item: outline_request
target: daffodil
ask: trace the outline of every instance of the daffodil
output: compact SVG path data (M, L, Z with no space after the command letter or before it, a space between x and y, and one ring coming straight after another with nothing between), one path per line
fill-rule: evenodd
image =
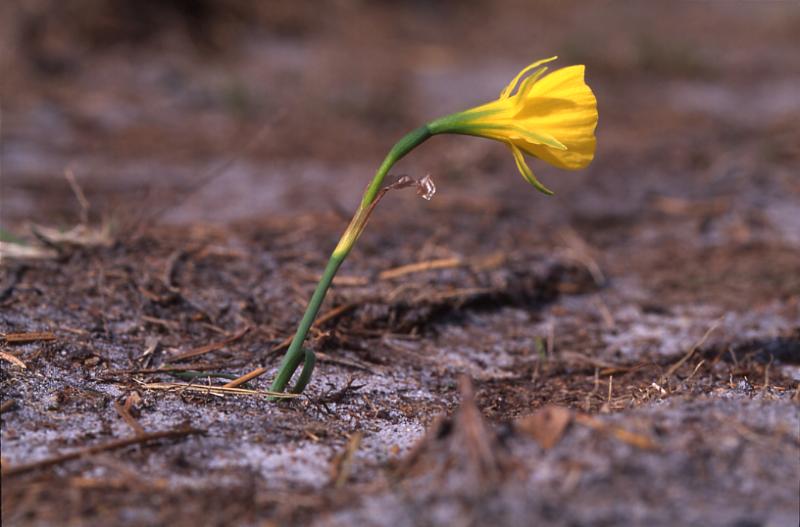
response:
M503 89L498 99L471 109L432 121L428 126L432 133L451 133L478 136L496 140L507 144L523 177L546 195L553 193L538 181L524 159L523 152L560 168L573 170L586 167L593 160L596 144L594 133L598 118L596 98L584 79L585 67L581 65L566 67L545 75L548 67L543 65L558 58L552 57L535 62L524 69Z
M404 136L390 150L364 194L358 209L333 252L321 279L313 295L271 388L275 392L282 392L301 363L306 362L293 391L301 392L309 380L314 366L314 353L301 347L336 272L363 231L367 221L380 196L382 182L395 163L424 141L437 134L458 134L482 137L502 142L508 145L521 175L539 190L547 194L553 193L539 182L526 162L524 153L537 158L559 168L572 170L586 167L593 160L595 149L595 130L598 118L596 98L584 79L585 66L579 65L566 67L546 74L548 67L543 65L557 59L553 57L532 63L522 70L502 91L498 99L476 107L431 121Z

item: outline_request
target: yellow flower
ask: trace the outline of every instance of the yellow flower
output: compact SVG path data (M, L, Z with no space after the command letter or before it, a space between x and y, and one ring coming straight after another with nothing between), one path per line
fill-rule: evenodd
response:
M532 64L521 71L501 93L499 99L475 108L432 121L406 134L390 149L365 192L357 211L340 239L314 292L271 388L275 392L282 392L291 380L298 367L303 363L303 369L292 391L300 394L310 378L315 362L314 353L302 346L336 273L363 231L374 208L387 188L380 190L383 180L395 163L433 135L444 133L464 134L489 138L506 143L511 150L518 167L524 178L545 194L553 194L536 179L524 159L523 152L565 169L578 169L587 166L593 159L595 148L594 132L598 118L595 96L584 80L584 66L570 66L545 75L547 67L542 65L557 58L553 57Z
M598 118L596 98L584 79L585 66L579 65L566 67L545 75L548 68L542 65L558 58L552 57L534 63L522 70L501 93L499 99L480 106L430 122L427 127L431 134L452 133L484 137L506 143L510 148L519 170L525 179L547 195L553 193L538 181L526 163L523 152L563 169L581 169L593 160L596 142L594 134Z

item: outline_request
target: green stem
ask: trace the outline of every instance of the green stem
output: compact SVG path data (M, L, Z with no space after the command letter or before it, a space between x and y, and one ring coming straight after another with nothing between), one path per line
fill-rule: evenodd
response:
M269 390L276 392L283 392L297 369L306 357L302 346L336 273L363 230L371 211L371 206L381 188L384 179L394 164L433 134L427 124L407 134L395 144L385 158L365 192L358 209L335 249L313 294L288 350L285 355L277 375ZM304 384L298 388L302 390Z
M282 362L277 376L270 387L270 391L277 392L283 392L297 368L304 359L304 353L302 349L302 345L309 330L318 312L330 285L343 260L333 255L329 261L321 279L314 292L289 348Z
M393 165L412 150L430 137L432 132L427 124L408 133L395 144L385 158L365 193L362 199L361 206L365 207L371 204L380 188L383 180Z

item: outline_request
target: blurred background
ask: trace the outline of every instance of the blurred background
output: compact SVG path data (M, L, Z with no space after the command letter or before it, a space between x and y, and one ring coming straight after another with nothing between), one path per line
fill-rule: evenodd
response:
M656 209L668 214L698 205L728 212L717 226L699 233L709 237L764 236L800 243L798 160L800 156L800 4L792 1L584 2L541 0L406 2L339 0L324 2L268 2L193 0L11 0L2 3L2 100L2 198L2 227L15 230L28 221L59 225L74 224L80 208L63 173L70 168L87 196L93 220L151 217L159 222L228 223L287 214L334 211L346 218L385 153L403 133L432 118L493 99L520 67L540 58L559 54L557 65L584 63L601 108L596 162L587 170L571 173L533 162L534 173L560 196L550 202L523 185L505 148L489 141L462 137L436 137L403 162L397 171L418 177L431 172L445 200L484 195L508 204L534 224L595 222L599 218L642 215ZM393 200L398 210L421 211L425 205L408 193Z
M0 266L0 333L53 331L57 341L16 347L3 343L2 468L130 433L117 403L131 405L148 432L189 424L210 430L207 436L116 452L100 461L85 460L3 486L2 523L72 524L241 525L241 517L307 525L317 513L343 508L340 524L321 514L320 525L427 524L414 515L431 513L429 524L562 525L796 525L797 436L800 312L800 1L643 1L473 0L427 1L1 0L0 16L0 237L29 260ZM596 159L587 169L569 173L531 159L532 170L557 196L546 198L523 181L504 145L468 136L434 137L400 162L393 175L432 176L439 190L430 203L405 190L387 196L343 268L322 312L334 316L311 333L320 361L306 399L282 408L254 398L196 399L139 389L139 369L191 358L191 367L235 375L276 364L330 253L385 153L404 133L434 118L492 100L523 66L556 54L559 66L583 63L600 107ZM475 379L478 410L494 423L507 423L549 403L593 414L593 429L577 427L550 453L512 440L502 482L459 469L460 461L485 466L483 434L455 419L453 434L423 431L470 396L456 388L462 373ZM657 449L608 440L616 423L655 438ZM420 477L401 474L406 448L437 448L417 459ZM354 432L365 433L351 481L339 489L339 478L348 468ZM365 503L362 515L346 516L377 493L389 498ZM498 499L475 499L472 482ZM266 388L272 372L253 383Z

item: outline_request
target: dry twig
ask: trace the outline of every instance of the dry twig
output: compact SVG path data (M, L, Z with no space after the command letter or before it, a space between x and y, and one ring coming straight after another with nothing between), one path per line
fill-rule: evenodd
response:
M197 434L204 434L206 430L190 428L184 428L173 430L163 431L116 440L104 444L96 445L37 461L23 464L8 468L3 468L2 477L11 477L39 469L54 466L72 460L93 455L98 453L127 447L136 444L141 444L162 439L182 437Z
M354 459L361 442L363 435L361 432L354 432L350 436L344 451L338 456L334 460L332 467L332 480L335 488L341 488L347 481L351 473Z
M56 335L51 332L23 332L21 333L7 333L2 336L2 340L9 344L22 344L40 341L51 341L56 339Z
M78 183L71 169L67 168L64 174L65 178L69 184L71 189L75 195L78 202L81 208L80 220L82 225L88 225L89 221L89 211L90 205L82 189Z
M207 344L187 351L166 359L165 362L170 363L192 358L218 350L235 342L245 336L250 331L250 327L248 326L237 333L221 341Z
M359 303L349 303L333 308L317 318L315 322L311 327L316 328L325 323L332 320L356 307ZM270 353L275 353L288 348L294 337L293 335L288 337L272 348L271 348Z
M577 414L574 418L575 422L601 432L605 432L609 433L619 440L638 448L646 450L654 450L659 447L651 438L622 428L614 425L605 423L599 419L590 415L584 414Z
M333 308L318 318L311 327L315 328L331 320L356 307L358 303L349 303ZM225 387L230 388L234 388L243 384L266 373L267 369L263 367L259 367L226 384ZM281 351L289 347L294 336L289 336L271 349L270 353Z
M196 363L185 365L180 365L158 368L147 368L119 369L109 370L101 374L101 378L107 378L122 375L130 375L135 374L139 375L152 374L168 374L176 372L205 371L220 369L226 367L225 363L217 362L213 363Z
M444 269L458 267L465 263L461 258L443 258L419 262L411 264L405 265L382 271L379 275L380 280L387 280L415 273L438 269Z
M697 349L703 345L709 337L721 324L722 318L721 318L716 321L712 325L701 338L698 342L696 342L688 352L679 360L669 368L662 378L660 384L664 385L669 378L685 363L693 356Z
M267 370L266 368L260 367L228 383L223 386L225 388L235 388L241 385L246 383L251 380L258 377L266 372Z
M282 398L293 398L298 396L297 394L267 391L269 390L254 390L239 388L229 388L224 386L204 385L181 383L140 383L142 389L183 392L186 391L190 392L220 396L231 395L239 395L260 396Z
M21 368L22 369L27 369L27 367L22 360L11 354L6 352L0 351L0 359L4 360Z
M460 441L467 453L469 464L482 484L490 484L497 481L501 473L501 463L496 448L494 436L489 429L475 401L475 394L472 382L468 376L462 376L459 380L459 389L461 396L461 403L454 417L455 433L460 436Z
M132 429L137 436L141 436L146 435L146 432L140 423L131 415L130 411L133 401L133 392L127 396L124 406L115 400L114 403L114 407L117 412Z

